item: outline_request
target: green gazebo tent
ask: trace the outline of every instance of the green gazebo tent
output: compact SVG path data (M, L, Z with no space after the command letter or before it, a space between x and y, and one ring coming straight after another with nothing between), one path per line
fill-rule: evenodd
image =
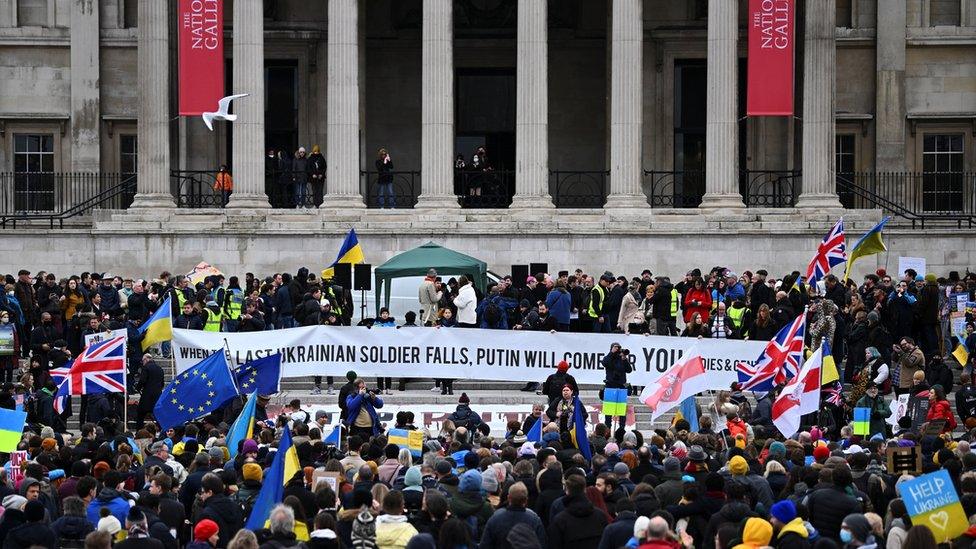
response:
M381 294L385 293L384 305L388 307L390 302L391 280L395 278L418 276L425 276L430 268L435 268L439 275L474 275L473 284L481 290L485 290L486 282L487 264L480 260L441 246L432 242L428 242L418 247L395 256L374 270L375 282L375 298L377 312L380 308Z

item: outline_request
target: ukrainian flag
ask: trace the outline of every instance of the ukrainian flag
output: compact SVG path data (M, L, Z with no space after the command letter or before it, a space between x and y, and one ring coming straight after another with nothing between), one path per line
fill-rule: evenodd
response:
M417 458L421 457L423 446L423 432L414 430L409 431L402 429L390 429L388 432L388 443L398 445L401 449L406 448L410 450L412 457Z
M256 407L257 391L252 392L240 414L229 430L226 438L227 446L232 459L238 454L238 447L241 442L253 437L254 419Z
M172 339L172 324L171 297L167 298L151 317L139 328L138 333L143 335L141 346L144 351L159 342L168 341Z
M8 453L16 450L19 442L21 441L24 427L26 423L27 413L19 411L0 408L0 452Z
M821 385L825 385L839 380L839 372L837 368L836 363L832 355L829 342L825 340L822 343Z
M251 514L246 524L246 528L250 530L257 530L264 527L274 506L283 500L284 485L298 472L302 470L292 439L290 431L286 428L283 433L271 466L265 472L262 487L254 503Z
M952 353L961 366L965 367L969 360L969 353L962 336L958 335L956 336L958 343L955 349Z
M327 268L322 271L321 275L323 279L330 279L334 277L334 267L341 263L356 264L365 262L364 254L354 229L350 229L349 233L347 234L334 262Z
M571 438L574 445L586 459L588 461L592 459L592 454L590 450L590 445L587 436L585 425L585 415L582 403L578 397L574 397L574 412L573 425L570 431Z
M859 257L873 255L881 252L888 251L882 239L882 230L885 225L891 218L886 217L873 228L861 237L848 253L848 257L845 271L844 280L847 281L854 263Z

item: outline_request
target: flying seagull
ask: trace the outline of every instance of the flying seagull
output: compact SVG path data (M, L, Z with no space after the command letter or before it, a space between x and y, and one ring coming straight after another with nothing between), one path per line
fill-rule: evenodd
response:
M238 94L224 97L218 101L218 110L215 112L203 112L202 117L205 124L209 130L213 131L212 120L219 119L232 122L237 119L237 115L228 113L231 101L238 98L246 97L250 94Z

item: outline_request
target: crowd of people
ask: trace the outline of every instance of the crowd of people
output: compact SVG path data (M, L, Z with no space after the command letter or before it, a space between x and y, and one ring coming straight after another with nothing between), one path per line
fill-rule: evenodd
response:
M140 351L138 328L169 298L175 327L220 332L277 330L297 326L352 324L350 290L303 269L261 277L211 276L196 284L167 272L147 281L91 272L62 277L46 272L8 275L0 304L0 326L12 326L12 354L0 356L4 380L0 408L26 407L29 418L17 450L26 452L26 463L0 469L1 547L278 548L288 547L543 548L790 548L821 547L918 549L942 543L925 524L914 525L897 487L918 473L948 470L967 517L976 515L976 393L971 362L957 364L948 323L955 294L975 300L976 276L871 273L858 284L831 277L810 288L796 272L775 280L764 271L736 273L718 266L705 273L693 268L677 283L646 270L635 278L562 272L482 285L467 275L443 281L432 268L418 290L418 314L404 318L407 326L564 331L766 340L806 310L810 348L828 340L842 379L824 390L824 411L804 417L799 434L784 439L769 419L776 390L754 398L733 385L701 412L696 430L687 419L633 429L596 422L581 438L572 413L581 403L571 364L564 363L536 389L547 397L522 421L510 422L504 432L492 432L462 392L456 412L438 426L415 424L412 412L398 412L394 426L379 421L384 395L392 392L392 378L379 378L374 389L351 371L337 392L343 435L338 446L323 439L331 430L326 412L309 413L297 399L269 416L266 398L258 399L253 436L229 448L228 430L242 407L238 401L197 420L163 430L151 414L165 380L154 355ZM127 329L130 374L141 412L126 425L115 395L90 395L82 405L78 433L67 433L67 414L54 413L51 369L64 366L84 349L84 336L108 329ZM302 468L286 481L283 498L258 529L244 529L284 431L289 430ZM892 421L886 396L895 393L930 401L921 425L908 416ZM628 388L624 345L614 344L604 359L608 387ZM912 446L922 454L921 471L888 471L886 449ZM419 456L389 440L388 429L422 430L424 442ZM854 408L871 408L869 434L854 435L850 415ZM359 323L377 328L403 325L386 311ZM952 547L971 547L976 541L976 526L951 542ZM961 342L976 357L971 315ZM441 393L453 394L453 383L438 379ZM540 442L526 436L539 421Z

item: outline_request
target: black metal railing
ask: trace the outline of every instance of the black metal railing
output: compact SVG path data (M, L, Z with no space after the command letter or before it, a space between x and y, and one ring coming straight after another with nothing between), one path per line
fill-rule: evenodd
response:
M394 171L382 174L377 171L361 171L367 207L382 209L410 209L416 206L420 190L420 171Z
M327 182L325 177L320 179L314 178L308 171L274 170L265 170L265 191L273 208L289 209L302 208L315 208L321 205L324 199L324 195L327 191Z
M704 183L704 171L699 170L683 171L676 171L644 170L644 181L647 192L649 205L653 208L697 208L701 203L705 188Z
M65 219L85 214L94 208L111 209L126 209L131 204L136 191L136 175L123 173L79 172L50 172L38 173L6 172L0 174L0 224L4 227L21 222L35 220L49 221L52 226L59 223L62 227Z
M171 170L170 174L171 182L171 190L174 196L177 207L184 208L211 208L222 207L223 201L221 193L214 189L216 178L216 171L186 170Z
M910 220L913 226L936 222L956 222L959 227L965 224L972 228L976 223L976 172L854 172L836 174L837 193L843 206L847 208L868 209L881 209L886 213Z
M800 170L740 170L740 190L746 207L758 207L779 208L794 207L800 191L801 175Z
M551 193L554 205L558 208L602 208L605 204L608 191L607 187L609 171L572 171L554 170L549 172Z
M488 171L456 170L454 183L455 191L461 206L465 208L507 208L511 203L515 187L515 170L494 170Z

